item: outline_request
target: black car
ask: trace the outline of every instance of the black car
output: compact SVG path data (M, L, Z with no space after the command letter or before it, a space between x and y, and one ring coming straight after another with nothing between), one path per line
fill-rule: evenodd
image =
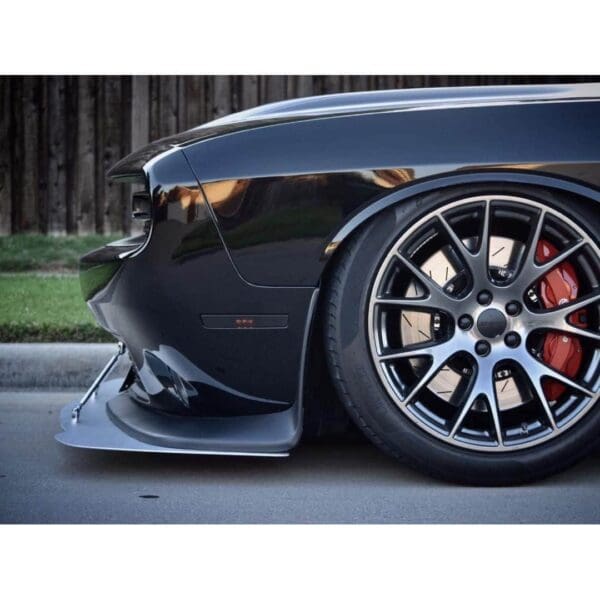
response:
M143 222L143 233L108 245L81 258L81 289L99 324L119 340L119 351L81 401L64 408L59 442L72 446L133 451L284 456L299 442L304 427L318 433L342 424L341 404L359 429L381 449L436 477L477 484L517 483L553 474L590 452L600 438L600 248L600 84L402 90L332 95L281 102L238 113L148 145L120 161L108 174L117 182L133 183L132 217Z

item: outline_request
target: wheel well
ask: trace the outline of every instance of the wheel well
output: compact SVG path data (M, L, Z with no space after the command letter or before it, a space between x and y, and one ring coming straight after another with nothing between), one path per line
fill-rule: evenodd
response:
M380 208L375 211L369 211L362 220L337 242L321 274L319 285L320 292L311 327L311 332L307 352L304 379L305 431L308 435L319 435L352 431L358 432L350 420L337 396L326 362L323 332L323 324L325 291L335 273L338 261L344 250L368 224L383 211L393 208L401 203L421 196L425 197L441 190L447 191L456 187L457 193L466 194L485 192L493 193L507 190L524 194L531 190L544 191L559 191L570 196L573 202L583 206L592 207L600 201L600 194L586 195L574 192L561 185L542 185L532 182L516 182L497 179L493 181L483 182L461 183L450 186L439 185L426 191L400 195L390 194L387 198L397 195L393 202L382 202L385 198L379 200ZM368 211L368 206L363 213Z
M518 187L521 191L525 188L545 189L549 191L559 191L570 195L579 202L600 203L600 191L585 184L569 179L543 174L513 170L514 171L483 171L437 176L405 185L378 199L351 216L332 236L325 250L325 256L329 259L337 254L346 239L355 231L379 213L388 208L410 199L453 188L465 188L469 186L489 189L495 186L511 186Z
M543 176L543 186L536 178L531 181L513 181L513 177L506 180L495 178L485 182L478 180L471 182L448 185L445 178L425 191L413 189L413 193L398 193L406 190L398 190L378 200L350 219L337 233L327 247L332 249L328 256L327 262L321 274L319 286L322 291L335 271L336 257L340 257L341 252L362 229L382 212L393 208L401 203L420 197L424 198L438 191L450 191L454 188L457 192L465 195L473 193L496 193L510 191L523 194L533 190L552 192L557 191L567 195L577 204L590 208L600 203L600 193L587 187L564 180ZM415 186L409 186L410 190ZM377 204L377 210L373 209Z

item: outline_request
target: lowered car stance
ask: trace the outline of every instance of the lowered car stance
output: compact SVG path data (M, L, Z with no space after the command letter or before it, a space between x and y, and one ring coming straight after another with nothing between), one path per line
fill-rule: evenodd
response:
M122 159L108 172L113 181L133 184L132 218L141 223L139 235L114 242L83 257L79 266L83 295L99 324L118 340L118 351L83 398L62 410L60 442L75 447L146 452L286 456L306 433L333 431L351 421L380 449L430 475L463 483L495 485L520 483L557 473L592 451L600 438L600 84L397 90L332 95L279 102L238 113L155 142Z

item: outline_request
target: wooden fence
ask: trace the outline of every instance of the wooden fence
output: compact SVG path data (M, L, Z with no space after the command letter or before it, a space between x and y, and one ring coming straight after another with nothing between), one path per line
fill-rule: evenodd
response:
M121 157L147 142L200 124L217 117L263 103L288 98L336 92L409 87L585 81L597 81L598 77L453 76L27 76L23 77L0 77L0 234L26 232L56 234L69 234L128 232L130 228L129 207L129 186L111 183L105 176L107 169Z

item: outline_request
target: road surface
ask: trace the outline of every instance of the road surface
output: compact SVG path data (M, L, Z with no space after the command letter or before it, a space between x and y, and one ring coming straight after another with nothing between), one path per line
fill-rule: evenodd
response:
M552 523L600 523L600 454L596 454L570 471L538 484L511 488L480 488L457 486L431 480L388 458L368 443L332 440L302 444L289 458L273 459L109 453L69 449L55 442L60 408L78 395L70 392L0 392L0 523Z

